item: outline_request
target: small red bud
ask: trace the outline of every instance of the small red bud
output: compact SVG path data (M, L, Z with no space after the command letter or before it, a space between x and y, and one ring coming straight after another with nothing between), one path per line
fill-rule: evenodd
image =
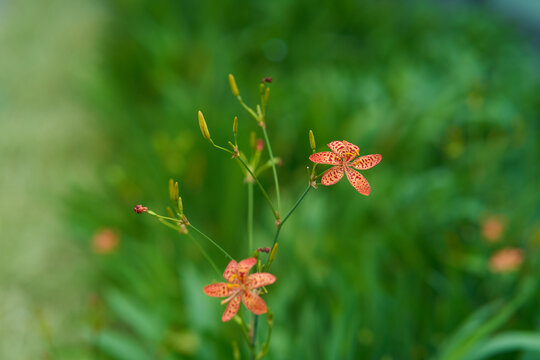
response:
M147 207L143 207L143 206L139 204L134 207L134 211L138 214L142 213L143 212L147 212L148 210L148 208Z
M262 83L268 82L266 83L272 83L273 80L272 77L266 77L262 79Z
M265 247L263 248L259 248L256 250L260 252L269 253L270 251L270 247Z
M264 141L261 139L259 139L257 140L256 151L261 152L264 148Z

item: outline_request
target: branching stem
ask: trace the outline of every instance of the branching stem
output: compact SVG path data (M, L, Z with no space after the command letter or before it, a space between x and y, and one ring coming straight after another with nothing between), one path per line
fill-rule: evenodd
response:
M264 120L263 119L263 124L262 129L269 155L271 163L273 174L274 179L277 202L278 213L281 213L280 195L279 183L277 174L276 165L276 161L274 161L274 158L270 142L267 134L266 127L264 124Z
M253 183L249 182L248 182L247 186L248 190L248 217L247 221L248 231L248 246L249 254L251 255L253 251Z
M279 214L276 210L273 204L263 186L260 182L258 178L252 171L245 161L240 157L236 157L236 158L243 166L249 173L253 179L254 179L264 196L271 208L274 216L277 220L279 218Z

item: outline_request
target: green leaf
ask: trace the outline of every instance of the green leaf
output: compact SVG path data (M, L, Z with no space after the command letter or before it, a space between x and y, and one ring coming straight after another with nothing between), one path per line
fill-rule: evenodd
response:
M497 302L484 307L472 315L470 319L445 343L437 358L438 360L461 360L467 357L474 348L488 336L504 324L509 317L513 315L518 308L525 302L534 289L535 283L534 278L526 278L521 285L514 298L502 306Z
M161 339L164 329L162 321L147 308L137 303L120 292L116 291L111 291L106 294L106 298L113 312L125 323L130 326L132 330L144 339L153 343Z
M140 345L137 341L123 334L110 331L104 331L97 336L94 341L97 347L115 359L124 360L147 360L151 358Z
M498 335L482 343L476 347L469 354L466 358L466 360L479 360L489 358L495 355L506 352L519 350L537 352L540 358L540 334L531 332L519 331L514 331L512 332L506 332Z

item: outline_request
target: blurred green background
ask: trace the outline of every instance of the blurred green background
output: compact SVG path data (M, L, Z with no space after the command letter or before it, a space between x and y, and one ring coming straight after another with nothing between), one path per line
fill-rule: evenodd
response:
M265 299L276 316L269 359L540 359L539 309L540 187L540 59L534 47L539 10L523 0L510 7L502 1L467 2L369 1L254 1L242 2L194 1L52 0L47 3L0 1L0 259L0 359L231 359L233 340L243 344L238 325L219 321L224 307L202 293L202 286L219 280L194 244L150 218L134 214L132 207L139 202L163 214L168 202L168 178L178 179L187 217L237 258L248 258L246 228L246 190L241 173L230 157L209 147L199 133L195 112L203 110L214 140L221 145L231 139L232 117L239 115L241 147L247 148L249 133L258 127L231 95L226 75L234 73L244 99L253 106L258 99L258 84L265 75L273 77L267 125L275 154L284 161L279 171L284 209L291 207L306 186L309 150L308 130L313 128L320 152L332 140L345 139L360 146L361 154L382 153L382 164L364 173L373 188L370 197L359 196L345 181L310 193L282 230L279 255L272 269L278 279ZM257 188L255 194L255 245L269 246L273 238L274 220ZM507 248L522 249L515 264L498 251ZM203 242L219 266L224 268L228 260ZM260 179L274 192L270 171Z

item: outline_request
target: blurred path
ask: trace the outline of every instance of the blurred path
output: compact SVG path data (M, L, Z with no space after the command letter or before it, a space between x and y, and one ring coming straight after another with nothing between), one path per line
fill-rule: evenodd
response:
M60 209L63 194L75 183L89 185L93 176L91 143L96 148L96 136L92 129L92 117L82 103L83 91L78 84L92 77L93 67L97 63L96 44L102 16L92 1L75 0L31 1L0 1L0 267L0 359L80 358L77 354L64 357L48 354L51 344L78 342L75 325L86 305L86 278L88 267L74 242L63 228Z

